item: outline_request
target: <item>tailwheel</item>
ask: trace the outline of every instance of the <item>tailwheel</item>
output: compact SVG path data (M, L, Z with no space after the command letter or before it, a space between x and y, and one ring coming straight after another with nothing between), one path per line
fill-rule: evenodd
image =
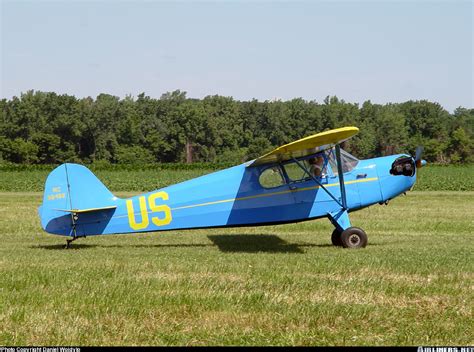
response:
M340 232L336 227L333 232L331 236L331 240L333 245L336 246L342 246L341 234L341 230Z
M71 248L71 243L77 238L72 238L74 239L67 239L66 242L65 249L67 249Z
M362 229L355 227L349 227L341 233L341 243L344 248L363 248L367 245L368 239L366 233Z
M67 239L66 242L65 249L67 249L71 248L71 243L78 239L79 238L84 237L86 236L75 236L70 239Z

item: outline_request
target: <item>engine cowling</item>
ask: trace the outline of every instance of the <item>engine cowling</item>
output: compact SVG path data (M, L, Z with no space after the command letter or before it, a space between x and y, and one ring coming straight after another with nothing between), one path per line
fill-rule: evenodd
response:
M416 168L414 159L411 157L403 157L396 159L392 164L392 166L390 170L390 174L397 176L397 175L412 176L414 175L415 171Z

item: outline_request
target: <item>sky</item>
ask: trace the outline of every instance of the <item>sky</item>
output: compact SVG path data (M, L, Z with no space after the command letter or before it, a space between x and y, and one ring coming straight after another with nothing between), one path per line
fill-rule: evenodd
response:
M233 97L238 100L264 100L301 98L322 102L327 95L335 95L347 101L361 103L367 100L382 104L424 99L437 102L450 111L460 106L474 108L473 77L473 1L291 1L222 1L218 2L186 1L41 1L1 0L1 98L10 98L32 89L84 97L107 93L122 97L142 93L158 99L163 93L178 89L187 92L187 97L198 98L216 94Z

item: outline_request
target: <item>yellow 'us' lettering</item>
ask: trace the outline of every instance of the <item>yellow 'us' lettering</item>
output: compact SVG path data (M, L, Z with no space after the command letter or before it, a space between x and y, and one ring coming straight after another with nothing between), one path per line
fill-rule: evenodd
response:
M139 223L136 222L133 204L133 203L132 199L126 200L126 202L129 224L132 229L137 230L145 229L149 224L148 214L147 212L145 196L140 196L139 199L139 205L141 217L141 222Z
M156 198L160 198L164 200L168 200L168 194L165 192L156 192L158 193L151 194L148 199L151 212L163 212L165 217L161 219L157 217L152 217L152 221L155 225L159 226L163 226L168 224L172 221L171 210L168 205L156 205Z
M158 192L148 196L148 203L151 213L160 212L164 213L164 217L152 216L152 222L157 226L163 226L169 224L172 220L171 209L166 205L156 205L156 199L160 198L164 200L168 200L168 194L165 192ZM145 196L139 196L139 211L141 218L141 222L137 222L135 217L135 213L132 199L126 200L126 204L129 223L130 227L135 230L141 230L147 228L149 225L149 218L147 208L146 200Z

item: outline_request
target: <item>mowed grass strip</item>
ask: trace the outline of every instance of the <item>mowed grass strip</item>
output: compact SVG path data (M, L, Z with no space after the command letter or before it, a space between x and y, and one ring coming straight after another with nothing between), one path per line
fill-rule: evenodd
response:
M472 318L474 273L472 236L474 205L474 192L409 192L407 196L395 199L387 206L375 206L352 214L353 225L364 228L369 235L369 246L361 250L347 250L330 246L331 225L326 219L280 226L203 230L92 237L76 241L70 250L62 249L66 239L41 232L36 207L42 202L40 193L0 193L0 345L69 345L367 345L473 345Z

